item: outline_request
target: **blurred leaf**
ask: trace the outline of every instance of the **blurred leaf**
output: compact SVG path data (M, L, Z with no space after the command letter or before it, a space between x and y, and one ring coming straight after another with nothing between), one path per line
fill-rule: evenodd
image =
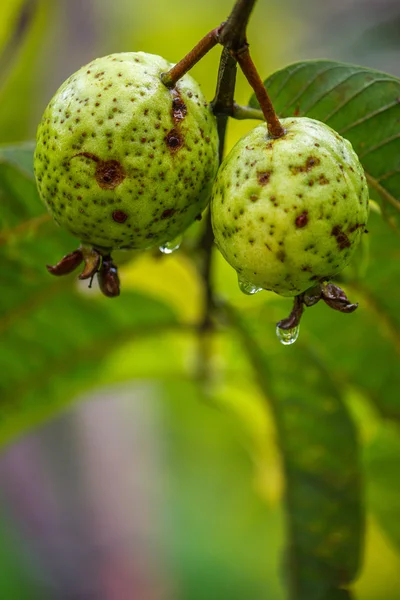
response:
M10 65L2 65L7 77L2 79L0 88L1 100L0 125L1 143L19 141L26 138L28 129L30 137L34 132L35 122L38 118L38 114L32 122L32 115L37 114L38 91L44 84L44 79L47 75L46 70L39 72L36 68L39 52L42 48L46 34L49 29L49 19L57 4L48 0L26 0L20 4L21 10L15 22L17 28L12 45L5 59ZM18 19L22 15L22 20L18 24ZM23 35L19 35L21 31L21 26Z
M285 502L287 514L289 538L285 563L291 600L335 600L350 598L350 593L344 590L354 579L359 566L363 532L363 515L357 440L354 427L334 382L302 346L292 352L287 348L270 352L257 340L265 338L259 320L250 321L230 310L229 315L239 331L252 363L260 385L274 413L286 480Z
M344 63L317 60L295 63L273 74L265 80L265 85L270 95L277 113L282 117L305 116L323 121L351 142L365 169L372 197L378 199L387 218L396 215L400 210L400 80L390 75L366 68ZM254 94L250 100L251 107L260 107Z
M12 34L19 17L21 7L24 0L9 0L3 4L2 9L2 18L0 21L0 50L3 51L3 48Z
M283 521L281 508L269 508L255 491L254 484L253 466L241 442L242 434L239 419L223 411L211 410L208 399L194 382L178 380L163 385L163 422L168 435L165 455L172 468L169 474L171 481L165 500L165 506L168 511L168 551L171 571L179 582L173 596L178 600L241 600L245 599L278 600L285 598L278 562L283 535Z
M398 427L385 425L374 439L366 448L364 454L365 467L368 478L368 499L371 509L383 530L396 547L400 551L400 523L399 519L400 509L400 473L399 469L400 451L400 439Z
M0 146L0 192L5 196L1 203L2 207L0 218L1 229L0 234L0 245L6 243L13 235L30 229L30 227L50 220L39 198L33 172L33 160L34 142L28 142L12 146ZM12 230L17 227L16 232Z
M20 432L53 414L74 397L79 391L93 387L98 376L103 383L102 360L118 345L137 336L145 336L152 332L178 327L177 322L171 310L157 301L141 295L127 292L121 297L113 301L102 297L93 290L85 295L74 292L69 281L69 288L57 282L28 306L20 305L4 315L0 322L3 331L0 342L0 367L2 374L0 385L0 442L7 441Z
M15 600L21 600L25 598L32 600L39 600L40 594L35 587L34 570L33 565L30 565L25 556L21 556L21 548L23 542L11 524L13 523L11 515L6 515L7 520L3 517L0 521L0 558L2 566L2 574L0 580L0 593L2 598L9 598Z
M36 11L38 7L38 0L24 0L20 3L18 14L14 25L5 45L1 48L0 61L0 84L3 82L19 51L21 45L23 45L24 40L30 29L35 16ZM12 8L16 8L15 2L12 0L11 3Z
M102 360L116 345L137 335L145 335L157 329L176 327L178 322L173 311L161 302L139 294L125 291L121 297L113 300L101 297L97 290L86 291L86 286L77 287L74 275L60 279L51 277L45 269L45 264L55 262L64 254L76 247L76 240L54 225L45 212L37 193L33 177L32 158L32 144L0 148L0 190L2 194L3 229L0 233L0 261L2 265L2 284L8 293L0 295L0 367L2 374L0 385L0 441L9 440L16 434L53 413L82 389L92 386L95 382L97 372L101 373Z

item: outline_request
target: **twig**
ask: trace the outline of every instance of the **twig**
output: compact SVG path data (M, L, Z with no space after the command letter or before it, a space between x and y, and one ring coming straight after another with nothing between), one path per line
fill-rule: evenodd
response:
M235 119L238 120L252 119L264 121L264 116L262 110L250 107L251 106L243 106L239 105L234 102L232 114L230 116Z
M219 160L222 161L224 150L226 129L228 117L233 111L234 105L234 95L236 80L237 64L235 59L231 54L230 50L240 48L246 38L246 30L249 18L256 0L237 0L227 21L220 31L219 40L224 46L220 61L215 97L211 103L213 111L216 115L219 140ZM211 281L212 273L212 261L213 235L210 212L208 212L204 231L199 243L199 247L202 252L203 257L201 273L204 283L205 296L203 320L200 326L202 330L212 327L212 313L214 305L214 301Z
M224 26L224 22L220 26L207 33L198 43L186 56L167 72L161 74L161 80L166 87L173 88L179 79L182 77L198 62L219 42L219 35L221 30Z
M248 44L245 42L243 46L238 51L234 51L233 53L250 85L254 91L267 123L269 134L274 138L282 137L285 133L285 131L278 118L272 103L250 55Z

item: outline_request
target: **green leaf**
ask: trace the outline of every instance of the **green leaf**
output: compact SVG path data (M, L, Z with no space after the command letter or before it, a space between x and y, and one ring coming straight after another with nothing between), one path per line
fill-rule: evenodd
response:
M378 433L369 445L365 448L364 459L368 483L367 494L369 505L385 533L400 551L400 522L398 517L400 512L400 474L399 470L400 448L399 430L397 426L390 426L386 425L382 426Z
M0 190L2 194L0 222L3 231L0 235L0 244L5 242L5 231L19 225L26 220L36 219L45 215L46 221L50 219L45 212L44 207L39 198L34 177L33 166L33 160L34 142L28 142L11 146L0 146Z
M2 266L2 288L8 292L0 295L0 442L8 441L15 435L48 417L74 397L80 390L95 386L102 373L102 361L115 346L126 340L179 325L174 313L170 308L154 299L125 290L122 296L113 300L101 297L95 289L87 292L86 286L77 287L75 275L59 279L48 275L45 264L57 262L62 256L76 247L77 241L55 225L45 212L36 190L33 172L33 144L22 144L0 148L0 183L2 226L0 233L0 262Z
M226 600L261 599L282 600L287 597L284 592L279 565L279 551L284 533L282 509L277 506L268 506L258 493L254 480L253 466L243 446L241 426L239 420L223 411L210 408L209 399L194 383L180 379L163 385L163 423L167 434L165 452L166 463L163 467L163 477L170 478L165 490L164 503L167 516L168 552L170 570L177 582L175 597L179 600Z
M388 219L397 215L400 210L400 80L388 74L366 68L339 62L318 60L295 63L271 75L264 82L278 115L282 117L299 116L306 116L325 122L351 142L365 169L372 197L380 201L383 210ZM254 95L250 99L250 107L260 107Z
M27 303L17 305L14 310L7 311L0 320L2 331L0 342L0 368L2 375L0 383L0 442L4 443L29 427L48 418L71 400L81 390L89 389L104 382L102 375L103 360L120 344L131 339L179 327L173 312L166 306L154 299L127 291L120 297L114 300L104 298L94 290L86 294L76 292L70 279L67 283L57 281L44 292Z
M305 347L299 344L296 348L270 349L262 341L265 335L258 318L251 325L249 320L229 310L229 316L238 329L253 366L260 385L275 417L286 482L285 503L287 514L288 544L285 563L290 592L290 600L331 600L352 597L346 589L354 579L359 566L364 522L358 445L354 426L335 384Z

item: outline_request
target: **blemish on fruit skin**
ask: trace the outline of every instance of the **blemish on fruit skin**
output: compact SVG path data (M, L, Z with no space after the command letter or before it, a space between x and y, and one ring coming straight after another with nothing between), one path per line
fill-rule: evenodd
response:
M329 184L329 181L324 174L321 174L317 180L320 185L325 185Z
M308 212L306 209L302 214L298 215L295 220L295 224L297 228L302 228L306 226L308 222Z
M183 139L180 133L177 128L173 128L173 129L169 131L165 137L165 141L171 152L175 152L180 149L183 145Z
M97 164L95 176L97 182L100 187L104 189L113 189L122 183L126 176L125 172L120 162L116 160L109 160L107 161L101 161Z
M292 174L295 175L311 171L314 167L319 165L321 161L318 157L313 156L309 156L306 160L305 164L299 166L289 165L289 168Z
M343 232L340 226L336 225L332 230L331 235L335 237L339 248L341 250L351 247L351 243L348 237L345 232Z
M175 124L179 123L184 119L187 114L187 108L185 103L182 98L182 97L177 88L172 88L170 92L172 96L172 117Z
M128 216L125 212L120 210L115 210L117 211L113 211L112 216L113 220L118 223L123 223L127 220Z
M161 215L161 219L166 219L172 216L176 213L176 210L174 209L165 209Z
M80 156L93 160L96 164L95 178L99 186L104 189L113 189L122 183L126 176L124 168L118 160L108 160L106 161L102 160L97 156L91 153L83 152L75 155L72 158Z
M270 180L270 177L272 173L272 171L258 171L257 174L257 178L260 185L264 186L268 184Z
M355 225L351 226L348 230L349 233L353 233L355 231L360 228L365 228L365 224L363 223L356 223Z
M286 258L286 254L283 250L279 250L276 254L277 259L281 262L283 263L284 262Z

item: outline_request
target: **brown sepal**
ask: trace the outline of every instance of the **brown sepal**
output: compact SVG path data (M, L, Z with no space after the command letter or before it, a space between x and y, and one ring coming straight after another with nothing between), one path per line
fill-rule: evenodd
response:
M83 256L82 251L79 249L65 256L54 266L46 265L46 267L49 273L56 276L61 276L69 274L75 270L83 261Z
M102 264L97 274L98 278L99 286L103 294L108 297L114 297L119 296L120 292L120 283L118 275L117 267L113 263L110 255L103 257Z

